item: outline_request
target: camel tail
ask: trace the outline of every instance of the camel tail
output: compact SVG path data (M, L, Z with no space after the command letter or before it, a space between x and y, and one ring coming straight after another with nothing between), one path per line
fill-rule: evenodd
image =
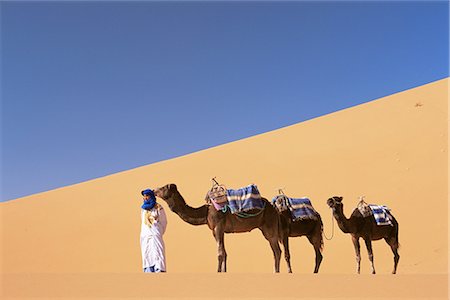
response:
M400 248L399 237L399 225L397 221L394 216L393 220L394 230L393 234L394 242L396 242L392 246L398 249Z

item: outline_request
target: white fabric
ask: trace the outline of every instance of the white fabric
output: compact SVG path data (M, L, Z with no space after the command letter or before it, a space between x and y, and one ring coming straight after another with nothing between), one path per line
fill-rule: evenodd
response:
M140 240L142 259L143 267L144 269L149 267L154 266L156 270L162 271L166 271L165 252L165 247L163 239L163 235L165 232L167 224L167 220L165 212L162 206L156 203L155 207L148 211L141 209L141 227Z

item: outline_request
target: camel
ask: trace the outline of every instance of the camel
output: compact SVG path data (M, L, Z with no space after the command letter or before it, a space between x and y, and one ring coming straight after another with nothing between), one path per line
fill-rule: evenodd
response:
M398 262L400 257L398 253L399 244L398 237L398 223L393 216L391 221L394 226L386 225L377 225L373 216L363 217L360 211L356 208L348 220L344 215L342 202L343 198L335 196L328 199L327 203L332 210L335 218L340 229L345 233L349 233L351 234L356 254L357 269L357 273L360 274L360 263L361 259L360 254L360 248L359 239L360 237L364 239L368 252L370 263L371 261L372 274L376 274L373 260L372 241L384 238L386 242L391 248L394 255L394 268L391 274L396 274Z
M184 221L193 225L202 225L207 224L212 231L214 237L218 245L218 265L217 272L227 272L227 255L224 243L224 233L236 233L249 232L255 228L259 228L269 243L273 252L274 260L274 270L277 274L280 269L281 250L279 244L281 237L279 222L279 217L277 212L267 199L262 198L266 205L263 211L256 215L257 211L252 209L246 213L251 214L255 214L255 216L247 218L242 218L232 214L228 209L225 213L215 209L213 205L206 204L197 208L193 208L186 204L185 200L179 192L175 184L168 184L155 190L155 195L165 201L171 210L175 213Z
M287 263L289 273L293 272L292 271L290 260L289 243L288 244L289 237L295 237L306 236L311 244L313 245L315 252L315 264L314 273L318 273L320 265L322 261L323 238L322 234L323 230L323 223L319 214L317 220L308 219L304 220L298 220L294 221L292 218L292 214L289 209L284 209L275 202L274 206L277 210L279 214L283 233L282 242L285 252L285 259Z

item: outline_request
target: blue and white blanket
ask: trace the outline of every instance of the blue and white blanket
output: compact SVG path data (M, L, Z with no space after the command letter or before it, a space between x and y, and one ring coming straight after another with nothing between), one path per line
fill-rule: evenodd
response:
M288 198L289 200L288 206L293 216L294 220L304 220L308 219L317 220L318 216L317 212L313 207L309 198L303 197L305 198Z
M308 219L317 220L319 215L317 211L313 207L309 198L304 197L302 198L290 198L284 195L279 195L274 197L272 201L273 205L275 205L280 212L288 210L291 212L292 218L294 221L301 220L306 220Z
M248 211L254 209L263 209L265 205L258 190L257 186L252 184L246 187L239 189L235 190L231 189L227 189L228 206L232 214Z
M376 205L370 204L367 206L369 206L375 219L377 225L388 225L393 226L392 221L391 223L392 217L392 216L388 207L383 205Z

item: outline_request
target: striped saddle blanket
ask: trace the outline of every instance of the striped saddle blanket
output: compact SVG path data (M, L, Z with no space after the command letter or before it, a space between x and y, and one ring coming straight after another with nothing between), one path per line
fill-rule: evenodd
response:
M317 220L318 218L318 213L313 207L311 203L310 199L305 197L306 198L288 198L289 200L288 206L291 211L294 220L304 220L308 219Z
M242 188L234 190L235 189L227 189L228 206L232 214L248 211L253 209L257 209L262 210L265 206L264 201L263 201L256 185L252 184Z
M393 227L391 210L386 206L382 205L376 205L372 204L360 203L359 205L358 203L358 208L362 215L365 217L372 215L373 215L374 218L377 225L389 225Z
M272 201L281 211L289 209L291 212L292 218L294 221L301 220L317 220L319 215L317 211L313 207L309 198L304 197L302 198L290 198L283 195L275 196Z

